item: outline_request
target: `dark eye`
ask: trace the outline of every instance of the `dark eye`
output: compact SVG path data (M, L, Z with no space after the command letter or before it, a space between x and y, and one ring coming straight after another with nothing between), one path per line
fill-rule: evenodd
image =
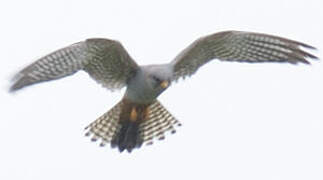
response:
M162 80L155 76L152 76L152 79L158 83L160 83Z

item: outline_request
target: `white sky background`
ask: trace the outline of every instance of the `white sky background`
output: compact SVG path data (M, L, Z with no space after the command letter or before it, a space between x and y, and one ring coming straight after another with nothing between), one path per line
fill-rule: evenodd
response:
M209 63L190 79L172 86L159 99L168 110L183 123L175 135L167 135L166 140L135 150L132 154L124 153L120 154L116 149L102 148L83 136L83 128L108 110L121 99L124 91L111 93L98 85L83 72L67 78L30 87L14 94L7 93L10 77L17 71L38 58L64 46L92 37L102 37L120 40L132 56L140 64L168 63L183 49L200 36L224 30L243 30L260 32L283 36L310 44L322 50L314 53L322 58L323 42L322 34L323 30L323 0L274 0L266 1L252 0L236 1L230 0L214 1L174 1L170 0L156 1L68 1L64 0L46 1L35 0L21 1L13 0L2 2L0 8L1 38L0 69L1 90L0 95L1 114L0 127L0 179L54 179L98 179L207 179L286 180L323 180L323 67L322 62L313 62L311 66L301 65L296 66L285 64L248 64L216 62Z

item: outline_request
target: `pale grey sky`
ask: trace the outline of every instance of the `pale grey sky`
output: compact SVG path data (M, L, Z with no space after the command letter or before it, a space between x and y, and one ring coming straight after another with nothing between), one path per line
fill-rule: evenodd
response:
M7 93L10 77L21 68L42 56L64 46L92 37L100 37L120 40L132 57L140 64L164 63L170 61L183 49L200 36L224 30L240 30L260 32L283 36L310 44L322 50L323 14L321 0L277 0L265 1L253 0L235 1L231 0L217 1L175 1L171 0L155 1L75 1L60 0L50 1L31 0L27 1L12 0L1 3L0 10L1 34L0 73L1 87L0 96L1 102L0 141L0 179L76 179L80 180L85 179L202 179L291 180L323 180L323 174L323 67L322 62L313 62L311 66L280 64L251 64L229 63L214 61L201 68L195 76L172 86L159 98L163 105L183 124L174 135L168 135L165 140L136 150L130 154L124 153L120 154L116 149L102 148L83 136L83 128L107 111L122 98L124 90L112 93L97 84L82 72L64 79L27 88L15 94ZM314 51L316 55L323 57L321 51Z

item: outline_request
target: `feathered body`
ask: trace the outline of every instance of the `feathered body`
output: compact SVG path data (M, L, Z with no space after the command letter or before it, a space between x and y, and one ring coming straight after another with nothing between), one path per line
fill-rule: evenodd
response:
M171 73L169 69L169 64L163 65L155 65L141 66L136 72L133 77L129 79L126 92L121 102L119 114L115 114L118 118L117 123L119 128L113 136L111 140L111 147L118 147L119 151L121 152L126 149L130 153L134 147L140 147L144 141L145 135L142 131L144 130L142 124L149 121L150 115L156 113L161 113L157 111L164 111L165 115L171 117L167 111L167 110L160 107L160 109L153 109L152 105L156 100L159 95L165 90L166 90L169 85L162 87L160 84L163 82L167 83L171 81ZM168 128L174 130L174 127L172 127L172 122L165 118ZM163 136L165 130L161 129L156 136ZM177 121L172 117L174 124L177 124ZM161 116L160 119L164 119Z

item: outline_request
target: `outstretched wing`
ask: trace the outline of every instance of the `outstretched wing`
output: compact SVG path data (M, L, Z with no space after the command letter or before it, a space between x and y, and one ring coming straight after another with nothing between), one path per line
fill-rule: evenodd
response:
M57 79L71 75L80 70L84 70L95 80L107 88L112 90L121 88L125 86L128 80L133 74L137 70L138 66L119 42L107 39L88 39L88 40L77 43L56 51L48 55L41 58L25 68L15 75L13 84L10 88L10 91L15 91L27 86L38 83Z
M258 33L235 31L225 31L203 37L197 40L179 54L171 63L173 66L174 80L177 80L182 77L189 76L195 73L198 69L200 67L213 59L218 59L224 61L234 61L254 63L259 62L285 62L295 64L302 63L310 64L306 59L307 58L317 59L317 57L299 48L301 47L311 49L315 49L315 48L306 44L276 36Z

